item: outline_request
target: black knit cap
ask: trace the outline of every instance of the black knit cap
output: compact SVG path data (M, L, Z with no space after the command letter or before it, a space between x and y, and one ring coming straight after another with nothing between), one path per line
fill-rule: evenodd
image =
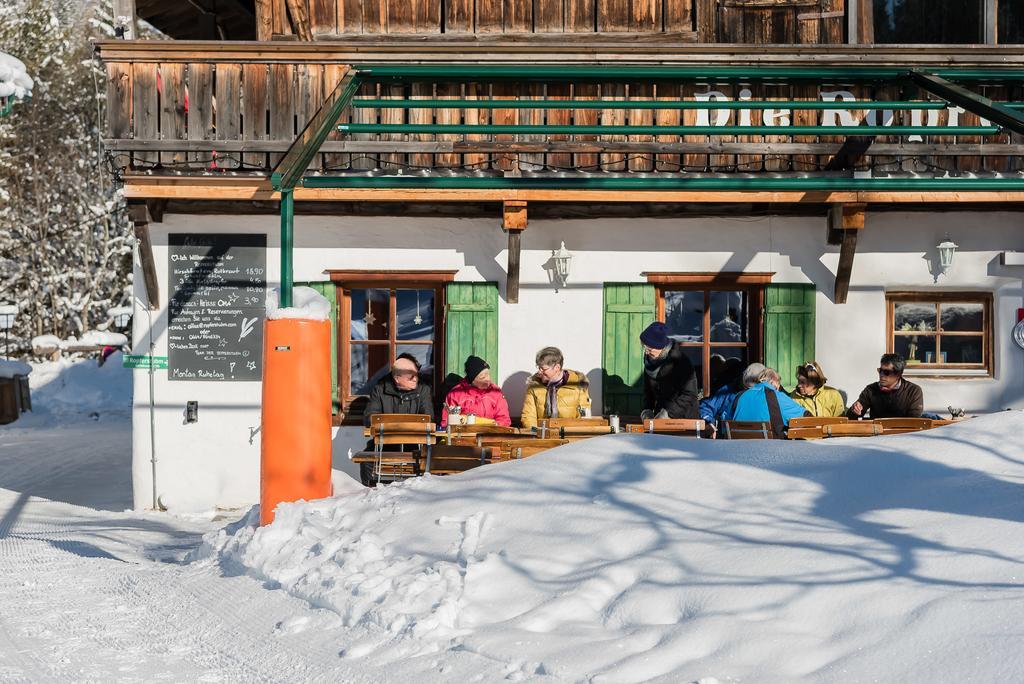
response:
M464 368L466 380L471 383L484 369L488 369L489 367L488 363L479 357L472 355L467 358Z

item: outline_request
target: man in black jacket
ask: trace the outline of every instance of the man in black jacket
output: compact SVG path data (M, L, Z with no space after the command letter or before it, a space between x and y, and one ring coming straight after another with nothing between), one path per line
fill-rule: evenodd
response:
M923 408L923 393L920 387L904 378L905 360L900 354L889 353L882 356L878 370L879 381L865 387L858 399L850 408L847 414L848 418L855 420L870 414L871 419L902 417L918 418L922 416Z
M682 346L668 337L668 329L665 323L655 321L639 335L644 351L644 401L641 419L661 418L694 419L699 417L698 402L698 386L695 371Z
M433 418L433 405L430 387L419 383L420 364L412 354L402 354L397 357L389 375L384 377L371 391L364 413L364 424L369 426L371 416L375 414L427 414ZM361 463L360 468L361 482L366 486L373 486L373 463ZM372 439L367 446L367 450L373 450Z

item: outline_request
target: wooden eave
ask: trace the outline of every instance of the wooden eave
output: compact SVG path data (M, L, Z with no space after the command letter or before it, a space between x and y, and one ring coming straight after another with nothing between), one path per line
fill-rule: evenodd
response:
M460 203L517 201L575 203L675 203L714 204L720 203L787 204L1024 204L1024 192L973 191L969 192L933 192L911 191L877 192L828 192L656 191L556 190L476 189L438 189L310 188L298 187L294 189L295 201L332 202L421 202ZM159 177L143 175L125 175L124 192L127 199L251 201L277 201L281 193L274 191L269 180L235 177L201 177L197 176Z

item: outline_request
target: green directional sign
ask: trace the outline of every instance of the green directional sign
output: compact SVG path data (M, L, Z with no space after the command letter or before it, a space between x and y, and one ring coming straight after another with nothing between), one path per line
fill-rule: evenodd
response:
M124 368L141 369L149 369L152 363L152 369L167 369L168 365L168 357L164 356L134 355L129 355L125 354L122 359L122 364Z

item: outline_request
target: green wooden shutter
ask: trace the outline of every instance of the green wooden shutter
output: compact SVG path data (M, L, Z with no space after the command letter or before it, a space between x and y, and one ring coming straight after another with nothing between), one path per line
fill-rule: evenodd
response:
M796 368L802 363L815 359L815 309L816 289L813 284L769 284L765 293L764 337L765 343L765 364L778 371L782 379L783 386L792 387L795 381Z
M321 282L296 282L296 286L311 287L325 297L331 304L331 365L332 415L338 415L341 411L341 402L338 389L338 347L337 343L339 310L336 286L331 280Z
M643 361L639 335L656 317L656 299L654 286L646 283L604 283L603 395L604 415L613 414L636 417L642 409L643 397Z
M445 379L453 373L461 378L466 357L476 355L489 363L494 382L500 382L498 370L498 284L491 282L452 282L446 288Z

